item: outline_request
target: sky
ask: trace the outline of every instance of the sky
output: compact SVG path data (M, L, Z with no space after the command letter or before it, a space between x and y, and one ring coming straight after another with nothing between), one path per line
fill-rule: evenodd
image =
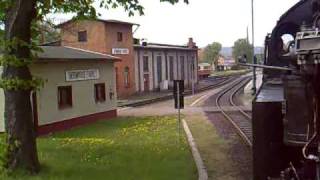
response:
M238 38L246 38L247 34L247 26L249 29L250 43L251 41L251 0L189 0L189 5L182 2L174 5L164 2L160 3L160 0L141 0L139 1L144 7L145 16L140 16L137 14L133 17L128 17L128 14L121 8L107 10L103 9L97 10L102 14L101 19L114 19L132 22L140 24L139 29L135 32L134 36L138 38L145 38L149 42L172 44L186 44L189 37L192 37L199 47L203 47L213 42L219 42L225 47L231 47ZM283 13L284 13L300 0L254 0L255 14L255 46L263 46L265 36L271 32L277 21ZM58 15L53 17L61 21L69 19L72 15Z

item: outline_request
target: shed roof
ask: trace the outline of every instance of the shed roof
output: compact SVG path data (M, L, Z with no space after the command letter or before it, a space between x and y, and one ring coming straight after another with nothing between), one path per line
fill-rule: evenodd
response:
M166 49L171 50L169 49L174 50L184 50L191 51L198 50L198 48L189 48L188 46L176 45L165 44L153 43L147 43L147 45L146 46L138 44L136 44L135 43L134 48L140 49L138 48L143 49Z
M44 52L40 52L39 51L38 56L40 60L107 60L118 61L121 59L120 58L106 54L90 51L71 47L63 46L40 46Z

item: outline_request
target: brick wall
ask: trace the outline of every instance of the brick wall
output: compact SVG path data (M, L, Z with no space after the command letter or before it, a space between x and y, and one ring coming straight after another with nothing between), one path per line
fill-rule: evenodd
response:
M117 93L120 98L124 98L131 95L136 92L135 91L134 64L133 45L132 24L127 24L112 22L108 22L96 20L83 20L81 21L73 21L66 23L61 26L61 46L69 46L108 54L112 54L112 48L125 48L129 50L129 54L123 55L113 55L121 58L121 62L115 63L116 72L117 78ZM78 42L78 31L87 31L87 42ZM129 69L129 84L128 87L125 83L125 79L124 72L126 67L130 68ZM123 37L121 43L118 39L117 32L121 32Z

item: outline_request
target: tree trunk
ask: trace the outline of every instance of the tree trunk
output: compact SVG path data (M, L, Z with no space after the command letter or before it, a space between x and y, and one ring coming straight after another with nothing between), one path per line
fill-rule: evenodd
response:
M33 123L30 95L31 93L31 87L30 90L10 90L4 89L5 99L5 120L7 135L7 141L8 145L7 150L7 157L5 167L10 170L24 169L32 173L37 173L39 170L39 164L36 145L36 136ZM30 44L31 40L31 21L35 18L36 14L35 6L36 0L16 0L12 2L12 6L8 10L5 23L5 40L11 40L17 38ZM28 67L4 66L3 78L17 78L25 80L31 80L32 77ZM19 58L30 58L30 49L27 47L18 45L16 49L6 52L7 54L14 55Z

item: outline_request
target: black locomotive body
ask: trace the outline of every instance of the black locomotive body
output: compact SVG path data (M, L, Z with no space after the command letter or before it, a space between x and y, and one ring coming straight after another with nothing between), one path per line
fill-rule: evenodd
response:
M271 69L263 69L263 83L256 96L253 102L253 116L252 120L253 130L253 152L254 180L264 180L270 178L311 180L320 179L319 162L320 122L320 83L320 0L301 0L281 17L272 33L266 37L265 46L265 59L264 64L270 67L284 67L288 70Z

